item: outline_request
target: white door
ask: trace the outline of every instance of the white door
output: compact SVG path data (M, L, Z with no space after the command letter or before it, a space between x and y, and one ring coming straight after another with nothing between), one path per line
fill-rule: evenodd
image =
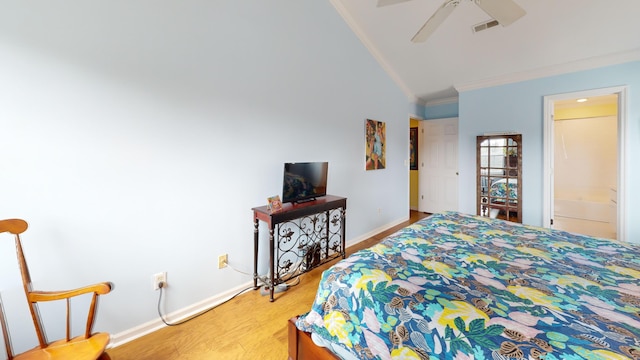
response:
M429 120L421 121L419 131L419 163L419 211L433 213L449 210L458 211L458 118L449 118L447 119Z

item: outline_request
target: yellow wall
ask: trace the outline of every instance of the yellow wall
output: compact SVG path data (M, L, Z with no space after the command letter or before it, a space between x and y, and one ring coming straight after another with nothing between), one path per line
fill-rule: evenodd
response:
M554 120L578 119L583 118L598 117L613 116L617 115L617 104L612 104L599 105L587 106L578 106L573 108L555 109L554 112Z
M410 209L414 210L418 210L418 197L419 189L418 185L419 181L418 170L410 170ZM410 128L417 127L419 126L419 120L414 119L410 119Z

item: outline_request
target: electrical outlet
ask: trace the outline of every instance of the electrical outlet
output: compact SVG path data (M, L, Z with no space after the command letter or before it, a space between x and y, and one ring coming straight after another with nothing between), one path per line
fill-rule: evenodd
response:
M163 283L163 288L167 287L168 283L167 282L167 273L165 272L160 272L162 273L157 273L153 275L153 286L154 290L159 290L160 288L160 283Z
M223 254L218 257L218 269L221 269L226 267L228 262L228 254Z

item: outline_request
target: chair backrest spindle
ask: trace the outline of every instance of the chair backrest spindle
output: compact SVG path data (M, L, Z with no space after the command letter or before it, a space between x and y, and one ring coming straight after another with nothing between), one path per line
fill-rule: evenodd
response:
M15 233L15 245L24 288L25 293L29 302L29 308L36 332L40 347L45 347L48 343L42 322L37 303L30 299L30 295L33 290L32 287L32 283L29 271L24 254L22 245L19 233ZM23 232L27 228L26 221Z
M70 335L71 333L70 315L71 311L70 302L70 298L67 298L66 301L66 341L69 341L71 337Z
M8 326L5 317L4 312L4 308L2 303L1 294L0 297L0 325L2 329L3 337L4 340L7 357L8 360L10 360L13 358L13 354L8 330Z
M92 297L91 306L90 304L85 331L85 336L88 337L92 331L93 325L95 318L95 311L97 307L97 303L98 295L97 293L94 293Z

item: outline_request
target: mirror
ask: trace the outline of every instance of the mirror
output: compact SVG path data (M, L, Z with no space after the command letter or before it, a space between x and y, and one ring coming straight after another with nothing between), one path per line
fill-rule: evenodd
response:
M521 139L522 135L518 134L510 135L485 135L477 137L477 214L484 217L495 218L522 223L522 169L521 164L522 154Z

